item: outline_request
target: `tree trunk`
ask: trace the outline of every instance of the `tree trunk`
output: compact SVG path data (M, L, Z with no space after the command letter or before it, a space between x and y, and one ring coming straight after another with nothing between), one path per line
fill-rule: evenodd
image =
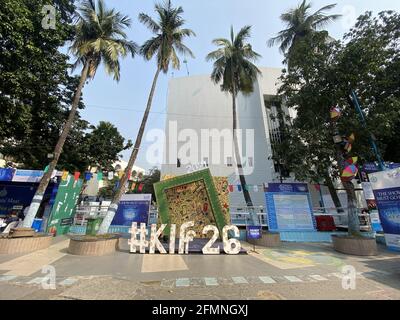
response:
M236 95L234 92L232 95L233 123L233 132L234 148L236 163L237 163L238 173L243 193L244 197L247 207L253 207L252 199L249 192L247 188L246 180L243 172L243 168L241 160L240 152L237 136L237 116L236 99ZM253 225L260 225L257 215L252 208L250 211L250 214Z
M346 190L348 201L348 234L351 236L361 236L360 227L360 223L357 208L357 204L354 185L351 181L346 181L348 182L342 182L344 187Z
M90 61L86 61L81 73L80 81L75 93L73 100L71 109L67 120L60 136L54 150L53 159L50 163L47 171L44 175L41 180L38 188L35 193L27 214L23 222L23 227L30 228L36 215L39 208L45 192L47 188L51 178L53 171L55 170L65 142L68 136L74 122L82 91L86 81L88 73Z
M330 176L327 174L325 177L325 181L329 191L334 204L336 209L338 213L342 213L345 211L342 209L342 205L339 198L335 188L332 180Z
M126 188L126 183L128 180L128 173L132 171L132 169L137 157L144 133L146 125L150 111L156 87L157 81L161 70L159 66L154 77L150 93L148 99L147 105L135 143L134 147L131 154L128 164L122 177L120 181L119 187L115 195L104 219L102 223L98 232L99 234L103 234L107 233L110 226L117 210L119 202L123 194L125 194Z

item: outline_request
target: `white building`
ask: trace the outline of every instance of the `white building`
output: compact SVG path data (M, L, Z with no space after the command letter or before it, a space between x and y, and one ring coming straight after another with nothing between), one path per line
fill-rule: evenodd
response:
M166 142L164 150L164 158L161 170L161 175L181 175L191 171L196 167L206 164L210 169L213 176L227 176L230 184L235 186L235 192L231 193L230 203L232 207L245 205L242 192L238 192L237 187L240 183L235 171L236 166L234 154L229 143L222 144L222 137L231 137L233 124L232 109L232 97L227 93L221 92L220 87L212 82L209 75L196 76L172 79L169 84L168 106L168 113L166 123ZM260 68L262 75L255 84L254 91L250 96L239 95L237 99L238 129L242 129L242 162L247 173L246 179L254 206L265 206L264 193L262 187L264 183L281 181L281 176L288 175L281 170L282 166L272 160L273 150L273 143L280 140L279 124L276 98L281 70L276 68ZM282 106L283 112L287 115L294 116L294 112ZM255 192L253 185L258 185L259 192ZM210 131L212 138L205 138ZM292 181L289 176L284 181ZM248 133L249 139L244 139ZM254 141L254 148L250 147Z

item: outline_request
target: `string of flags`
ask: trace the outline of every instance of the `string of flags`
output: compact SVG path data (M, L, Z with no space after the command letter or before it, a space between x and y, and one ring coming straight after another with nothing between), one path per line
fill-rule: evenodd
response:
M268 184L266 183L259 185L246 185L244 186L244 190L248 191L259 192L266 192L268 189ZM229 193L238 192L243 192L243 189L241 184L237 184L239 185L228 185L228 189Z
M115 172L113 171L105 172L101 171L93 172L87 171L82 174L78 171L76 171L72 174L74 181L78 181L81 177L87 182L93 179L95 173L97 181L101 181L105 178L110 181L117 177L115 184L115 188L118 188L120 184L120 181L124 174L124 171L119 171ZM131 172L128 172L128 178L126 184L126 189L133 191L142 192L144 187L144 183L141 183L135 180L132 176ZM61 171L54 170L51 177L52 179L57 176L60 176L62 181L68 180L68 176L70 175L69 171L65 170ZM49 168L49 165L47 165L44 170L44 173L48 172ZM129 186L129 182L132 182L130 188Z

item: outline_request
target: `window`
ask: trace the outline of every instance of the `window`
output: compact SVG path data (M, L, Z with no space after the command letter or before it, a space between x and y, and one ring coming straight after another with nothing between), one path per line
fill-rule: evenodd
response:
M232 157L227 157L227 165L228 167L232 167L233 165Z
M248 157L248 166L252 168L254 166L253 161L253 157Z
M177 168L180 168L181 166L181 161L178 157L177 162Z
M208 167L209 165L209 161L208 157L204 157L203 160L203 162L204 166Z

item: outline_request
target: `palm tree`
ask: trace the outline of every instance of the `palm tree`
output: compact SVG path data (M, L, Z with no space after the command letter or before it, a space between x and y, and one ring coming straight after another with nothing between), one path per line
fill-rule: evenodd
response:
M242 188L245 201L248 207L253 207L253 205L246 183L241 160L236 130L237 130L237 115L236 98L239 93L247 95L253 92L254 88L254 83L261 72L253 63L262 56L252 50L252 46L245 41L250 37L251 26L244 26L235 37L233 27L231 27L231 40L221 38L213 40L213 44L219 47L217 50L212 52L207 55L207 61L214 61L213 71L211 77L212 81L217 84L221 82L221 90L230 93L232 97L233 123L233 135L235 155L240 181ZM253 223L258 226L258 219L252 214Z
M183 43L184 38L196 35L192 30L183 28L185 21L182 17L183 10L182 7L172 7L171 1L167 1L162 4L155 4L155 11L158 17L157 21L153 20L149 15L143 13L139 14L139 21L149 28L154 35L151 39L147 40L140 48L141 55L148 61L156 56L157 67L148 99L147 105L130 159L120 182L119 187L115 195L105 218L100 226L99 233L106 233L112 221L118 206L121 197L125 192L128 174L132 169L137 157L141 144L152 103L152 102L160 72L167 73L171 64L174 69L180 69L180 61L177 54L189 55L194 58L192 51L186 46Z
M103 0L98 0L96 7L94 0L84 0L78 14L78 18L76 26L76 35L70 48L70 50L77 59L74 68L80 65L83 65L81 73L79 84L74 95L71 109L68 117L54 150L53 159L42 179L33 199L27 215L24 220L23 227L31 227L31 226L41 202L45 191L51 178L52 173L55 169L63 148L64 144L74 122L83 87L88 79L93 79L100 63L104 64L106 72L113 75L114 80L119 81L120 77L120 69L119 58L131 54L132 58L138 50L138 46L133 42L128 41L124 29L130 27L131 21L129 17L123 15L113 9L107 9Z
M341 15L327 15L325 12L330 10L337 6L335 4L327 5L312 14L308 13L311 8L311 3L308 3L304 0L299 6L284 13L280 17L287 27L285 30L280 31L276 37L272 38L267 42L270 47L280 43L280 51L285 54L291 55L290 54L296 44L304 38L322 28L341 17Z

